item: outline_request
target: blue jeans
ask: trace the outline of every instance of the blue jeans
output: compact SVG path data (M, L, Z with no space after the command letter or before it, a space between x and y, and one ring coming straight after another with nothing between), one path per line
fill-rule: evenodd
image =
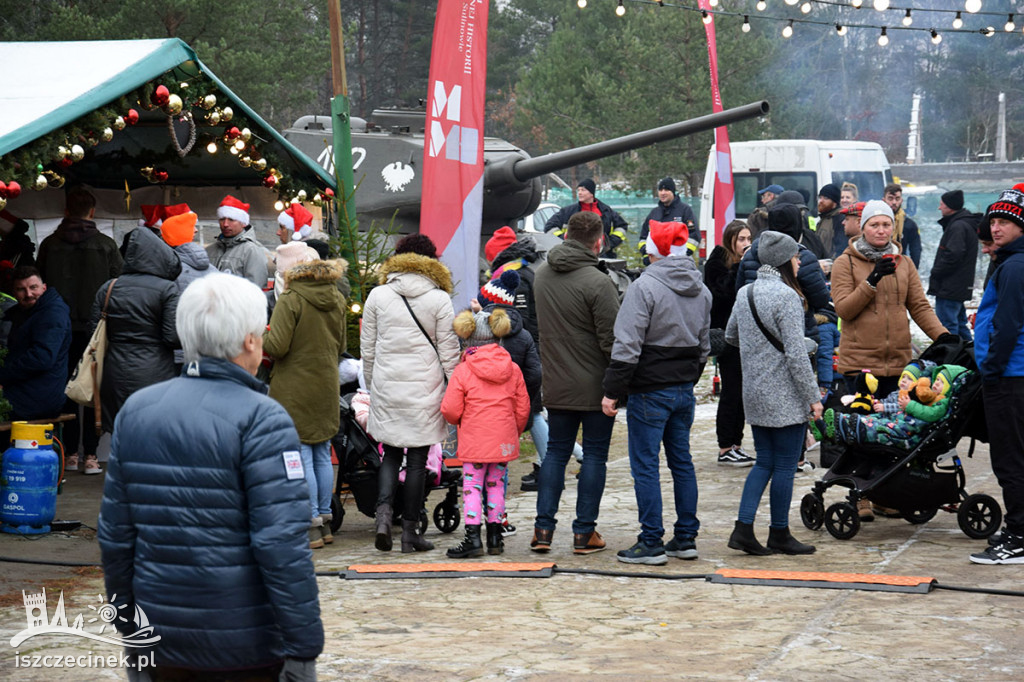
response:
M659 473L659 451L663 440L667 464L672 475L676 517L673 531L676 537L695 537L699 529L699 521L696 515L698 496L697 481L689 447L690 431L694 417L695 402L692 382L655 391L630 395L627 415L629 456L641 528L640 541L649 546L661 546L664 532L662 513L662 500Z
M334 474L333 466L331 462L331 449L330 440L315 444L300 443L300 455L310 495L312 514L313 518L331 513L331 498L333 490Z
M839 331L835 323L827 322L817 326L819 334L819 343L815 359L818 384L823 387L831 387L834 380L833 358L834 350L839 344Z
M935 297L935 313L939 320L950 333L958 335L965 340L970 341L973 339L971 332L968 326L965 305L963 302Z
M536 527L545 530L554 530L557 522L556 516L564 484L565 468L572 453L576 435L581 425L583 430L583 449L586 454L577 485L576 517L573 522L573 532L577 534L590 533L594 531L605 484L607 458L611 435L615 420L599 411L548 410L550 431L547 455L541 467L538 488Z
M538 464L542 465L547 452L549 433L549 425L542 412L534 415L533 419L529 430L536 449L538 460ZM583 460L583 451L580 445L576 442L574 437L573 446L573 455L581 464Z
M747 478L742 492L738 516L738 521L752 525L763 493L770 479L770 528L784 528L789 526L788 516L792 497L793 483L797 462L800 457L807 426L803 423L782 427L751 426L756 453L756 461Z

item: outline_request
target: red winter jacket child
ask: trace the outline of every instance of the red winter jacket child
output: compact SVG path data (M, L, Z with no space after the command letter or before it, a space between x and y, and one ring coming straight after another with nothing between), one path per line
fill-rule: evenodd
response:
M513 361L505 349L495 344L467 348L462 362L455 369L441 405L441 412L445 419L458 427L458 456L461 461L473 463L503 463L519 458L519 437L527 425L530 415L530 402L521 370Z

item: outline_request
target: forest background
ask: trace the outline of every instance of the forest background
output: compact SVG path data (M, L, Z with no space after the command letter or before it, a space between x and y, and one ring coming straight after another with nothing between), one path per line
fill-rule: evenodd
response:
M1005 92L1010 159L1024 155L1024 15L1009 34L1003 28L1014 8L1013 0L985 0L981 15L963 14L963 32L953 32L950 0L901 0L884 12L850 7L850 0L810 0L811 12L773 0L760 12L754 0L721 0L716 10L738 14L716 19L720 85L726 108L767 98L773 108L767 117L730 126L730 139L799 138L868 140L881 143L892 163L905 161L912 95L922 94L923 159L930 162L976 160L994 151L999 92ZM536 155L711 113L705 30L695 3L628 2L623 17L615 16L616 0L591 0L584 10L573 0L497 0L491 4L489 21L487 135L505 138ZM52 41L178 37L188 43L223 81L280 130L304 114L329 112L331 74L327 2L299 0L254 3L241 0L51 0L0 0L0 40ZM340 0L352 113L366 118L377 107L418 107L426 96L435 2L427 0ZM709 132L608 159L576 171L649 193L660 177L671 171L687 194L696 194L713 136ZM888 26L889 45L878 45L879 28L852 28L840 36L835 25ZM913 29L934 28L944 39L935 45L928 30L899 30L908 7L913 13ZM792 38L781 36L788 19L796 19ZM742 32L743 14L750 18L750 32ZM986 26L994 26L994 36L982 35Z

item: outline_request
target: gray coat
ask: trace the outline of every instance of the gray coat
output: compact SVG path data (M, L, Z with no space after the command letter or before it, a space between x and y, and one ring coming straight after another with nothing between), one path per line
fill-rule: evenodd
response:
M219 236L211 243L206 248L210 261L214 267L221 271L248 279L262 289L266 289L268 277L267 252L254 236L253 228L247 227L241 234L228 238Z
M743 404L747 422L753 425L767 427L783 427L806 422L810 413L810 406L821 399L804 343L803 311L797 293L784 283L778 270L764 264L758 271L756 281L740 289L726 329L726 341L740 349L743 383ZM785 355L776 350L758 327L750 310L747 290L753 286L755 304L761 321L783 344Z
M193 281L218 271L211 264L207 253L197 242L188 242L174 247L174 251L178 254L182 269L175 282L180 296ZM182 349L175 349L174 354L175 364L184 364L184 357Z

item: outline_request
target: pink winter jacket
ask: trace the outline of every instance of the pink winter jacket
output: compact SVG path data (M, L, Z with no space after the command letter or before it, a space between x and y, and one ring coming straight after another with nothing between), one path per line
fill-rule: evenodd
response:
M455 369L441 405L441 412L445 419L458 427L458 456L461 461L474 463L503 463L517 458L519 454L519 436L525 428L530 415L530 401L521 371L505 349L495 344L468 348L463 360Z

